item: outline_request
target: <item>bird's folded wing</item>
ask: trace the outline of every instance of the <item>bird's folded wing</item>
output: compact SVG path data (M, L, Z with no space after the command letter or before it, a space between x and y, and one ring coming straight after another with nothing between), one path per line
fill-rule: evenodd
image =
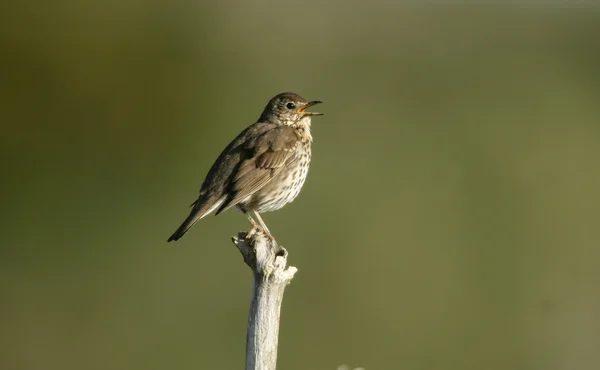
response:
M296 160L297 146L299 143L299 138L293 128L283 126L267 131L255 140L251 140L245 145L246 153L246 158L242 161L232 177L232 182L229 188L229 196L221 206L216 214L218 214L234 206L263 187L273 179L286 165L291 163Z

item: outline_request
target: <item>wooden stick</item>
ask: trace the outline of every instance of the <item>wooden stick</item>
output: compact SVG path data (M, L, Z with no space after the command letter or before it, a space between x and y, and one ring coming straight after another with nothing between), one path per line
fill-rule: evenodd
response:
M290 283L297 270L294 266L286 267L287 261L287 251L277 244L276 240L265 237L261 232L240 232L237 237L232 238L233 242L241 252L245 262L251 269L253 273L253 288L248 323L246 347L246 365L245 370L275 370L276 366L280 312L285 286Z

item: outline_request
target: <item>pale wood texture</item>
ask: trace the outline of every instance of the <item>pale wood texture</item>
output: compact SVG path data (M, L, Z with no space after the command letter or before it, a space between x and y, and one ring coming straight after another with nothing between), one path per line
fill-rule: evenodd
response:
M231 239L240 251L246 264L252 269L254 281L249 315L246 348L246 365L245 370L275 370L276 366L280 312L285 286L290 283L297 270L294 266L286 267L287 261L287 251L277 244L276 240L267 238L260 232L250 233L242 232Z

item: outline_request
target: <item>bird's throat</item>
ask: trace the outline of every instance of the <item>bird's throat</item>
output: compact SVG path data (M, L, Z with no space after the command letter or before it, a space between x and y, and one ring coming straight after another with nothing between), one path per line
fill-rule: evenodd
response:
M311 119L309 116L305 116L299 121L297 123L294 128L299 132L303 142L307 142L311 143L313 140L311 133Z

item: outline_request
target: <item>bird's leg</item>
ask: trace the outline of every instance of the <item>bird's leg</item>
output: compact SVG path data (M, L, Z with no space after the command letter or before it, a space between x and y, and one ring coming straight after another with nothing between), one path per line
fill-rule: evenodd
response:
M254 234L260 229L260 227L248 212L244 212L248 219L252 225L252 229L247 233L246 238L247 239L251 239Z
M257 211L253 210L252 210L254 214L258 220L263 231L266 235L268 237L271 239L274 239L266 225L262 219L260 215Z
M249 213L245 212L246 215L251 224L252 224L253 228L257 228L259 226Z

